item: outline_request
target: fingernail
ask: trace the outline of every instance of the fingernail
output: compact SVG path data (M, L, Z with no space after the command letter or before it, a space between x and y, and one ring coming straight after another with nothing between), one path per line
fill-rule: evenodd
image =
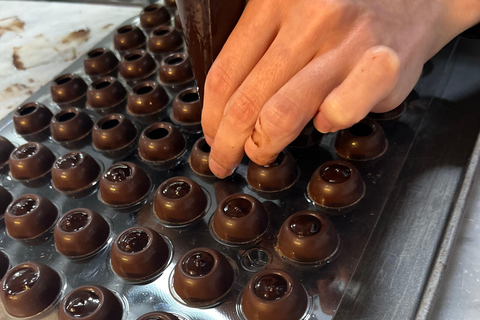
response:
M221 179L225 178L229 176L233 173L234 169L226 169L219 165L214 159L210 158L209 161L209 163L210 169L215 176Z

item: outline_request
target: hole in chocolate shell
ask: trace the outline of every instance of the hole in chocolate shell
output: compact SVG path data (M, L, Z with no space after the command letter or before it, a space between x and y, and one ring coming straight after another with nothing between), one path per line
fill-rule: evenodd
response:
M124 34L129 32L133 30L133 26L129 25L127 26L125 26L118 29L117 32L120 34Z
M125 56L125 60L130 61L132 61L140 59L142 56L141 54L133 53L132 54Z
M169 59L166 61L168 65L176 65L181 63L185 60L181 57L171 57L173 58Z
M23 116L27 115L35 111L38 108L35 106L28 106L23 108L19 111L19 113L22 117Z
M148 6L145 8L144 9L145 12L149 12L154 11L159 9L159 6L155 4Z
M146 94L153 91L153 87L149 85L148 86L144 86L139 88L135 90L135 92L137 95L141 95Z
M291 220L290 227L291 231L299 236L311 236L317 234L321 229L321 223L319 219L311 215L300 215Z
M342 183L346 181L350 178L351 174L351 169L348 167L344 165L340 164L331 164L333 165L329 165L322 170L321 175L322 179L323 179L327 182L336 184L337 183Z
M54 82L58 85L66 84L67 83L71 81L72 79L73 78L69 75L62 77L60 77L54 80Z
M363 123L357 123L349 129L350 133L356 136L367 136L373 133L373 128L367 124Z
M100 56L104 54L105 52L105 50L101 49L97 49L99 50L93 50L89 52L87 53L89 54L87 54L89 58L95 58Z
M106 130L111 129L115 127L120 124L119 120L115 119L110 119L112 120L108 120L101 125L101 129Z
M10 213L15 216L22 216L27 214L31 212L36 209L38 205L35 199L29 198L24 198L18 200L11 206Z
M18 147L14 154L14 158L19 159L25 159L30 157L36 154L37 150L36 146L34 145L26 145Z
M78 113L70 112L66 112L68 113L60 114L58 117L58 121L61 122L65 122L70 120L74 118L77 114Z
M256 280L254 287L254 291L257 296L265 300L271 301L278 300L287 294L288 286L288 282L282 276L275 274L268 274L270 275L265 275Z
M120 164L120 165L113 166L111 169L106 172L104 176L108 181L116 183L121 182L126 180L132 175L132 171L130 167L129 166Z
M149 240L148 234L141 230L130 230L123 233L120 237L117 243L120 249L125 252L130 253L134 253L139 252L143 250L147 247Z
M65 305L65 312L71 317L76 318L83 318L88 316L94 313L101 303L99 296L95 292L91 290L82 290L84 291L75 292L71 295Z
M107 87L111 85L111 82L107 81L102 81L102 82L95 84L94 87L96 90L99 90Z
M169 134L169 131L167 129L163 128L157 128L153 130L146 133L146 135L149 139L156 140L161 139L165 137Z
M263 167L270 168L271 168L279 166L283 161L285 157L285 153L283 152L281 152L273 162Z
M180 100L186 103L191 103L196 102L200 100L199 94L195 92L194 93L192 92L193 93L188 93L180 97Z
M187 182L181 181L175 181L166 186L162 191L162 194L166 197L170 199L179 199L184 197L190 193L191 187Z
M203 140L205 139L201 140L199 144L199 148L202 152L206 153L210 153L211 149L211 147L207 144L205 140Z
M201 251L197 252L191 254L183 261L182 266L184 272L191 276L196 277L200 277L206 275L213 269L215 261L214 257L208 252Z
M29 267L25 267L19 269L8 278L4 281L4 291L10 296L15 296L30 289L34 286L38 279L38 273L33 269Z
M162 36L170 33L171 31L170 29L162 28L161 29L157 29L153 31L153 34L157 36Z
M243 217L247 215L251 212L252 208L252 203L246 199L242 198L238 198L230 200L223 209L224 213L228 216L234 218L239 218Z
M79 231L85 227L89 222L91 218L90 217L87 213L80 211L77 211L70 213L62 218L60 225L61 229L66 232L75 232Z
M55 161L55 168L65 170L76 167L81 163L82 163L84 159L84 155L81 153L74 152L76 153L71 153L64 156L60 158Z

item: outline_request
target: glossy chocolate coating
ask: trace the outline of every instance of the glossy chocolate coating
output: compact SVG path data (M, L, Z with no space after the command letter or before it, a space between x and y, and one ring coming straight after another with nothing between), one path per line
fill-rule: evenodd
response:
M240 17L246 4L246 0L231 0L227 1L223 0L200 1L194 0L178 0L178 11L180 15L187 44L189 54L192 58L195 76L197 81L202 99L206 76L211 66Z
M102 216L96 212L85 208L79 208L68 211L57 223L54 230L54 236L56 248L59 253L70 258L79 258L88 256L96 252L106 244L110 233L110 228L108 224Z
M9 191L4 188L5 187L0 186L0 217L1 219L4 215L5 211L10 203L13 201L13 197Z
M183 46L183 39L181 34L173 27L168 25L164 25L154 29L149 37L148 46L149 51L153 53L158 60L162 59L164 55L180 50Z
M96 150L101 151L114 151L122 149L130 145L135 141L137 134L137 130L131 121L121 114L108 114L95 123L92 133L93 145Z
M365 195L365 184L359 172L353 165L346 161L338 160L334 160L325 163L315 170L307 187L307 192L310 199L316 204L321 207L336 209L340 209L352 206L358 202Z
M32 316L44 311L56 301L60 293L62 284L61 279L57 272L48 266L37 262L24 262L14 267L8 271L2 281L2 290L0 297L6 312L11 316L24 318Z
M205 212L208 202L206 194L196 182L186 177L173 177L163 182L158 188L155 194L153 206L153 212L159 219L167 223L174 224L185 224L193 221L203 216Z
M180 320L178 317L170 313L164 312L150 312L138 318L137 320Z
M11 237L18 240L27 240L35 238L43 234L53 226L57 218L58 212L57 208L49 199L33 194L27 194L18 198L8 206L5 212L5 223L8 234Z
M140 81L149 77L156 71L157 67L156 63L154 59L151 54L144 50L135 50L128 53L123 57L120 63L120 74L126 81L133 82Z
M91 118L85 113L79 109L71 107L73 108L66 108L55 114L50 123L50 127L52 138L58 142L72 142L77 141L87 136L92 130L94 124Z
M125 103L127 96L127 91L121 83L115 78L110 76L106 76L98 79L92 83L87 92L87 106L92 109L97 111L100 110L104 110L113 109Z
M131 51L139 49L144 49L146 44L146 38L145 34L141 30L141 29L133 25L126 25L117 29L115 33L113 38L114 44L114 48L121 53L123 53L126 51Z
M197 88L187 88L179 93L175 98L173 104L172 120L179 123L191 124L200 123L201 119L201 115L203 107L203 103L200 99Z
M140 137L139 142L139 149L138 147L139 156L144 160L151 162L161 162L171 160L177 158L185 150L186 142L180 131L176 127L169 123L165 122L157 122L145 128Z
M93 285L88 285L79 287L73 290L62 300L58 313L58 320L72 320L76 319L89 320L121 320L123 315L123 308L122 304L115 294L103 286Z
M130 114L136 116L150 115L162 111L166 107L169 101L169 97L163 88L154 81L144 81L135 85L132 89L128 96L127 111Z
M79 102L85 97L88 87L84 80L80 77L76 75L72 74L64 74L54 79L51 85L51 97L53 101L57 103L61 107L65 107L69 106L76 107L83 107L83 104Z
M2 168L8 163L10 154L15 148L15 146L6 138L2 136L0 136L0 168Z
M115 206L128 206L139 202L147 196L151 186L151 180L142 168L130 162L118 162L109 167L102 176L99 189L100 199L108 205Z
M382 113L378 113L370 112L367 116L367 117L376 121L380 124L385 128L387 128L391 126L396 123L406 110L407 106L407 102L405 101L398 106L392 110L387 112Z
M166 7L172 8L176 8L177 4L176 5L176 0L164 0L164 3Z
M387 149L387 141L382 128L376 121L366 118L350 128L338 132L335 143L335 152L341 157L350 160L365 161L375 159L383 155Z
M44 105L40 103L33 102L29 102L19 107L16 111L13 116L13 122L16 132L21 135L30 135L38 133L48 128L51 120L53 116L52 112Z
M187 252L184 256L180 258L174 270L173 279L173 287L178 296L187 304L210 304L214 303L226 295L232 286L234 281L234 270L224 255L217 251L209 248L197 248Z
M10 171L13 178L19 180L33 180L41 177L50 172L52 165L55 160L55 155L45 146L39 143L33 142L29 142L14 149L10 155L9 162Z
M145 280L159 273L165 266L169 259L169 248L165 240L155 231L146 227L133 227L122 232L113 242L110 255L112 269L117 275L127 280L136 281Z
M283 224L279 232L277 242L277 247L283 256L301 263L311 263L322 262L331 257L336 251L338 247L338 235L333 225L326 216L320 213L312 211L300 211L290 216Z
M198 140L197 140L192 149L189 159L189 163L192 170L198 175L210 177L214 177L214 175L211 171L209 167L209 163L210 147L206 142L204 137L202 137Z
M87 53L87 55L84 60L84 69L86 74L95 79L96 78L106 76L115 76L118 72L119 60L111 50L104 48L95 48Z
M56 160L53 165L52 170L52 181L55 189L63 193L69 193L81 191L91 186L94 182L98 180L101 172L101 168L95 160L85 152L75 151L66 154Z
M162 60L160 64L159 74L159 78L160 82L166 85L172 85L183 84L188 82L194 79L190 58L184 53L174 53L169 55Z
M147 32L157 27L162 25L169 24L171 18L168 10L164 7L158 4L153 4L144 8L140 14L140 24Z
M5 275L8 270L10 266L10 261L8 257L4 252L0 251L0 280Z
M280 320L300 320L303 316L307 308L308 300L305 290L299 281L291 276L283 270L275 269L267 269L261 271L251 278L244 290L241 304L243 313L248 320L269 320L273 319Z
M212 225L213 230L218 237L224 241L236 243L244 243L258 239L265 231L268 225L268 216L264 207L260 201L250 195L244 194L234 194L223 199L219 204L213 216Z
M270 192L282 191L292 186L298 178L298 169L295 160L291 154L282 151L278 156L274 162L269 165L263 166L258 165L252 162L249 163L247 171L247 181L252 188L259 191Z

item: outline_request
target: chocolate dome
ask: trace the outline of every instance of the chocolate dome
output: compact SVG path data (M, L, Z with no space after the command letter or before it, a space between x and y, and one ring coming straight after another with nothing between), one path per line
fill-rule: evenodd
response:
M209 167L209 157L211 149L209 145L206 142L204 137L202 137L198 140L197 140L192 149L189 159L189 163L192 170L197 174L201 176L214 177L214 175L211 171Z
M147 162L165 162L179 157L185 149L186 145L185 139L179 130L171 124L166 122L157 122L145 128L140 137L139 142L139 147L138 149L140 158Z
M153 4L144 8L140 14L140 24L147 32L159 26L169 24L171 19L170 15L167 9L159 4Z
M44 176L50 171L55 160L55 156L48 148L41 144L34 142L29 142L14 149L10 155L9 161L9 165L12 177L17 180L34 180Z
M146 37L144 33L137 27L133 25L126 25L117 29L113 37L114 48L122 54L127 51L131 51L139 49L144 49L146 44Z
M93 79L105 76L112 76L116 77L118 72L119 60L111 50L104 48L95 48L87 53L87 55L84 60L84 67L85 73Z
M55 114L51 121L50 126L52 137L56 142L65 143L74 142L82 139L88 135L92 131L93 125L92 119L85 113L79 109L71 107L73 108L66 108Z
M116 79L110 76L102 77L94 81L88 89L87 94L87 107L99 113L103 114L121 111L126 104L127 92L123 85Z
M177 85L186 83L192 81L194 78L190 58L184 53L174 53L164 58L160 63L159 76L160 83L167 85Z
M15 148L13 144L6 138L2 136L0 136L0 169L2 168L8 163L9 157L11 153Z
M32 135L37 134L47 129L53 116L52 112L44 105L40 103L33 102L29 102L19 107L16 111L13 116L13 122L16 132L21 135Z
M81 108L85 106L86 94L88 87L84 80L77 75L71 74L64 74L59 76L53 80L50 88L52 100L57 103L61 107L77 107Z

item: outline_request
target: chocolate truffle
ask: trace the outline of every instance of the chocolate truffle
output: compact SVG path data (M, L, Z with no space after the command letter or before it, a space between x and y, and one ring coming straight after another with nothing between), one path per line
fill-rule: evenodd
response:
M121 303L114 293L102 286L96 285L85 285L72 290L62 301L58 313L58 320L74 320L78 319L87 320L121 320L123 315L123 307Z
M16 111L13 116L13 122L16 132L21 135L32 135L37 134L47 129L53 116L52 112L44 105L40 103L33 102L29 102L19 107Z
M203 104L198 93L198 89L195 87L191 87L193 88L188 88L180 92L175 98L173 104L172 119L173 121L182 125L193 125L201 123L201 116L202 112Z
M197 140L192 149L189 159L189 163L192 170L197 174L201 176L210 177L214 177L214 175L211 171L209 167L209 157L211 148L206 142L204 137L202 137L198 140Z
M292 155L284 151L282 151L272 163L265 166L261 166L251 162L249 163L247 171L247 181L252 188L258 191L267 192L275 192L284 190L290 188L297 180L299 173L295 160Z
M381 156L386 152L388 144L382 128L376 121L366 118L350 128L338 132L335 143L335 152L341 157L350 160L363 161L376 159Z
M194 306L202 306L214 304L226 296L230 290L234 282L234 272L233 268L225 256L218 251L208 248L196 248L188 252L178 261L173 274L173 288L176 293L186 304Z
M315 170L307 187L307 192L308 196L314 203L323 208L327 209L331 209L332 213L336 210L344 209L352 206L359 202L363 197L365 193L365 184L359 172L353 165L346 161L338 160L334 160L325 163Z
M13 198L9 191L4 188L5 187L0 186L0 217L1 219L4 215L5 211L10 203L12 202Z
M201 218L206 212L208 201L206 194L200 186L194 181L185 177L173 177L163 182L158 188L155 194L153 206L153 212L161 221L167 224L178 225L187 224Z
M49 266L35 262L24 262L14 267L8 271L2 281L2 290L0 297L6 312L12 317L26 318L40 313L52 306L59 297L61 291L62 283L61 279L58 273Z
M56 142L65 143L75 142L84 138L92 131L93 125L92 119L84 112L77 108L66 108L55 114L51 121L50 126L52 137Z
M159 122L151 125L144 129L140 136L138 152L140 157L143 161L156 163L168 161L179 157L185 149L186 145L185 139L179 130L171 124L166 122Z
M265 209L259 200L247 194L234 194L223 199L218 206L213 216L212 225L213 232L223 241L231 243L245 243L253 241L257 239L266 231L268 224L268 216Z
M371 112L366 116L370 119L377 121L382 127L387 128L391 127L392 125L396 123L406 110L407 106L407 102L405 101L398 106L392 110L387 112L381 113L377 113Z
M118 162L109 167L102 176L100 182L99 194L101 201L110 206L129 206L137 203L144 199L147 196L151 186L151 180L142 168L130 162Z
M0 136L0 169L2 168L8 163L10 154L15 148L14 146L9 140L2 136Z
M66 154L56 160L53 165L52 170L52 177L53 187L60 192L67 194L77 193L89 188L99 180L101 172L101 168L95 160L85 152L75 151Z
M102 216L96 212L85 208L78 208L67 212L57 223L54 230L54 238L57 251L63 255L70 258L82 258L93 254L102 248L107 242L110 232L110 228L108 224Z
M18 198L7 207L5 214L5 224L9 236L17 240L27 240L35 238L43 234L52 228L57 218L58 211L55 205L48 199L38 195L32 194L27 194Z
M156 59L160 61L167 55L174 52L179 51L183 48L183 39L181 34L173 27L168 25L164 25L159 27L152 31L152 33L149 38L148 45L149 51L153 53Z
M137 27L133 25L126 25L117 29L115 33L113 38L114 44L114 48L122 54L126 51L131 51L139 49L144 49L146 44L146 37L144 33Z
M137 281L146 280L158 274L164 268L168 261L170 255L168 246L164 238L155 231L146 227L133 227L124 231L116 237L112 245L110 256L112 269L120 277L132 281Z
M137 129L130 120L121 114L116 113L105 116L99 120L97 122L94 126L92 134L93 145L95 150L106 153L115 153L122 150L128 149L128 147L134 144L137 136Z
M0 278L1 280L8 270L10 266L10 261L8 257L4 252L0 251Z
M278 235L277 248L281 255L300 263L320 263L332 257L337 250L339 241L337 233L332 223L322 214L312 211L301 211L290 216L283 224Z
M155 73L157 66L155 61L151 54L144 50L135 50L128 53L123 57L120 63L120 75L126 80L129 85L132 85L142 80L146 79Z
M138 318L137 320L180 320L178 317L170 313L164 312L150 312Z
M44 176L50 171L55 160L55 155L45 146L39 143L33 142L29 142L14 149L10 155L9 161L9 165L12 177L17 180L34 180Z
M51 99L61 107L78 107L80 108L85 106L86 94L88 87L84 80L78 76L73 74L64 74L54 79L51 85Z
M281 320L301 320L307 310L308 302L308 298L304 288L299 281L283 270L273 269L267 269L261 271L249 280L244 290L241 305L243 313L248 320L268 320L272 319Z
M166 8L158 4L153 4L144 8L140 14L140 24L144 30L148 32L155 28L165 24L169 24L171 19L169 12Z
M192 70L190 58L184 53L175 53L166 57L162 60L160 64L159 77L160 83L167 85L177 85L186 83L192 81L194 78Z
M116 76L118 72L119 60L111 50L104 48L95 48L87 53L87 55L84 60L84 68L85 72L90 78L94 79L105 76Z
M130 114L137 117L156 115L165 109L169 101L169 97L163 88L154 81L143 81L134 86L128 96L127 111Z
M103 114L121 111L126 103L127 91L121 83L115 78L110 76L106 76L98 79L92 83L87 92L87 107L99 113Z

